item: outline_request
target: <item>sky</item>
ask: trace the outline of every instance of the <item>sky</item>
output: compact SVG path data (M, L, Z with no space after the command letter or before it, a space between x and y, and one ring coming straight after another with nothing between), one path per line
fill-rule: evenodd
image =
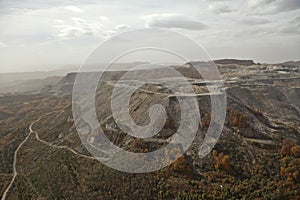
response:
M300 0L191 0L187 1L177 0L86 0L0 0L0 58L1 62L0 73L13 72L52 70L69 66L80 65L90 52L102 42L119 33L136 29L156 27L174 30L191 38L203 47L211 59L231 58L246 59L253 59L257 62L266 63L274 63L292 60L300 60Z

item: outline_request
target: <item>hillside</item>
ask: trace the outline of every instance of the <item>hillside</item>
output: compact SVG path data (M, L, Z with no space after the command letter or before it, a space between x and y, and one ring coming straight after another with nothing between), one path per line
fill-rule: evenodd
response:
M77 133L72 112L72 102L71 95L76 73L67 74L54 85L45 87L40 94L32 95L11 95L0 97L0 122L1 126L0 139L0 193L4 194L7 189L6 199L155 199L300 199L300 107L299 103L300 87L300 69L293 65L283 65L255 64L249 61L237 61L216 62L223 77L227 101L226 120L221 136L211 153L202 159L197 154L211 120L209 87L220 87L216 82L205 82L191 66L172 66L187 78L197 96L201 117L196 137L188 151L171 165L155 172L136 174L121 172L110 168L97 161L86 149ZM110 98L114 87L131 87L134 83L129 78L120 83L116 82L125 71L106 72L96 94L96 104L97 118L107 137L116 145L127 151L136 152L150 152L163 147L169 142L168 138L178 130L181 111L176 98L190 98L188 93L174 95L170 90L160 85L147 83L137 89L130 99L130 115L136 124L145 125L149 123L149 108L155 104L162 104L166 109L168 118L161 131L151 139L138 139L125 133L126 125L122 127L118 126L112 115ZM7 191L14 174L14 154L23 140L25 143L18 149L16 166L17 176ZM92 135L88 123L81 119L80 123L84 124L88 133ZM177 82L178 88L183 87L183 83ZM85 99L86 103L90 103L90 99ZM162 75L168 72L161 70ZM106 156L104 151L101 156ZM92 75L87 73L87 77Z

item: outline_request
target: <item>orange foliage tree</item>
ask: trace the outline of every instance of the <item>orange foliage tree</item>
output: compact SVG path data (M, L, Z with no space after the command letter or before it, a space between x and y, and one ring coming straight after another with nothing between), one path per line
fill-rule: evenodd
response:
M297 145L288 140L284 140L283 143L283 144L280 150L280 154L283 156L291 156L295 158L300 158L300 146Z
M248 119L247 115L243 114L238 110L232 110L228 112L229 121L230 125L234 127L245 128L249 127L249 122L248 124L249 119Z
M291 152L292 156L296 158L300 158L300 146L296 145L291 148Z
M296 183L300 183L300 146L296 145L290 141L286 140L285 139L279 153L282 156L281 161L280 175L283 177L285 177L287 181L292 181Z
M226 154L220 153L218 154L216 150L213 150L212 155L213 153L214 161L214 165L215 169L219 170L222 169L223 169L223 170L228 172L230 169L231 168L230 159L229 155L224 155Z
M192 176L193 172L193 170L191 164L189 164L185 156L182 156L180 157L174 162L172 166L173 166L173 170L178 173L183 174L188 176Z

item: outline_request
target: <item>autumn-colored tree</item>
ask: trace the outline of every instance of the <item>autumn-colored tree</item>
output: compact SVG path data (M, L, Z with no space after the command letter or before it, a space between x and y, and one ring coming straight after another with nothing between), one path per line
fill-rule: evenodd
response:
M229 155L224 155L222 158L221 163L223 167L225 170L225 171L229 171L230 167L230 162Z
M300 183L300 163L299 159L293 159L295 158L291 159L290 158L288 165L285 166L280 168L280 174L281 176L286 178L287 181L292 181L296 183Z
M296 158L300 158L300 146L296 145L291 148L291 152L292 156Z
M299 146L292 143L291 141L286 140L282 142L284 143L283 144L279 153L284 157L281 159L281 163L280 174L281 176L286 178L287 181L291 181L298 184L299 182L300 184L300 148Z
M173 170L176 172L181 173L185 175L190 176L194 173L193 172L191 165L190 165L185 157L186 156L182 156L178 158L173 164Z
M286 168L282 167L280 169L280 175L283 176L285 175L285 169Z
M283 144L281 148L280 153L282 156L290 156L291 154L291 149L293 145L293 143L287 140L285 140L284 139Z
M213 157L216 157L218 153L217 154L217 150L214 150L212 151Z
M247 115L243 114L238 110L233 110L228 113L229 119L229 121L230 125L234 127L245 128L249 127L249 123L248 122L249 120Z
M239 123L239 117L240 115L238 111L236 110L234 110L230 116L230 122L231 126L238 127Z
M212 155L213 153L214 161L214 165L215 169L219 170L222 169L228 172L230 169L231 168L230 159L229 155L224 155L226 154L220 153L218 154L216 150L213 150Z
M185 159L182 155L181 157L177 159L174 163L173 168L175 171L180 171L180 172L184 171L187 166L187 164Z

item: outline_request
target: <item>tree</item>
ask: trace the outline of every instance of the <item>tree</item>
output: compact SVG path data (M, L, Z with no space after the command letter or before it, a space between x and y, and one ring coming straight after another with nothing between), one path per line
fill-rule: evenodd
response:
M283 144L281 148L280 153L282 156L290 156L291 154L291 149L293 145L292 142L288 141L289 140L285 140L284 139Z
M192 176L193 174L193 170L191 165L188 161L185 156L182 156L178 158L173 164L173 169L174 171L188 176Z
M294 156L296 158L300 158L300 146L296 145L291 148L291 152L292 156Z
M212 155L213 153L214 161L214 165L215 169L219 170L221 169L227 172L230 170L231 166L230 162L230 158L229 155L226 155L222 153L222 152L218 154L216 150L213 150Z

